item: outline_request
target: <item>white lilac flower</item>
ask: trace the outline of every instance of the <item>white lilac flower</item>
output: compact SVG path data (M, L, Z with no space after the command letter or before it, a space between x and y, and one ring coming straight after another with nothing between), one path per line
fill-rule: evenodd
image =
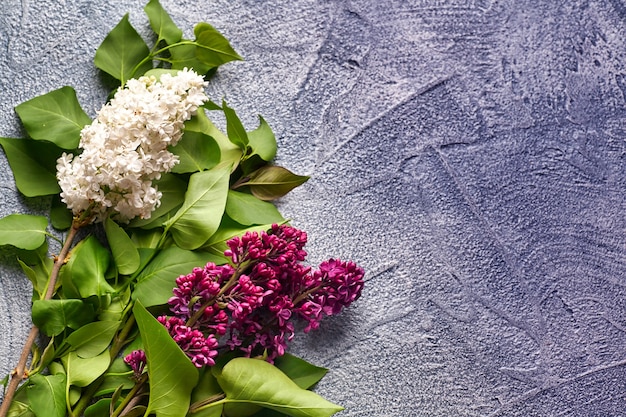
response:
M129 80L98 113L96 120L83 128L79 145L83 152L77 156L64 154L57 160L57 177L62 190L61 199L76 215L90 208L95 221L102 221L108 214L125 223L135 217L149 218L152 211L160 204L161 192L151 183L178 163L178 158L168 150L168 146L175 146L181 138L184 124L207 99L204 90L206 83L201 76L186 68L175 75L163 74L158 81L153 75Z

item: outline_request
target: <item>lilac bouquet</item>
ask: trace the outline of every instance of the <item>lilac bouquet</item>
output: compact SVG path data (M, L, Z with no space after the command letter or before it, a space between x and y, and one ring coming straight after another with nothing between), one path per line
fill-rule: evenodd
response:
M272 202L309 179L270 163L277 152L274 133L262 117L257 128L247 131L234 110L224 100L218 105L206 96L207 77L223 64L241 59L223 36L208 23L196 24L193 39L186 39L157 0L150 0L144 9L157 38L150 49L125 16L97 48L95 65L119 83L93 122L82 109L72 88L65 86L15 107L28 137L0 139L19 191L27 197L49 198L50 217L16 213L0 219L0 244L14 247L18 262L33 286L32 327L15 370L5 378L0 417L133 416L181 417L260 416L324 417L343 409L310 390L327 372L286 352L298 328L308 332L318 328L323 317L338 314L361 296L365 272L354 263L331 258L315 268L306 263L307 233L289 225ZM217 111L225 122L225 131L216 126L209 115ZM60 242L60 252L50 253L49 239Z

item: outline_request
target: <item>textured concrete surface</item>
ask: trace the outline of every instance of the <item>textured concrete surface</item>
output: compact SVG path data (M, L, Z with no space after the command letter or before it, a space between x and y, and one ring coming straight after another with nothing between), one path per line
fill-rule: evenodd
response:
M317 388L322 395L347 407L342 416L626 416L626 6L623 0L573 0L566 2L519 0L312 1L161 0L174 19L190 36L194 22L205 20L220 28L247 61L225 66L209 87L214 100L225 96L251 129L260 112L280 138L279 163L313 179L280 203L283 213L309 232L311 259L316 262L333 255L356 260L369 271L366 291L354 307L339 318L325 322L321 331L296 341L293 352L332 370ZM95 48L126 11L144 33L148 25L140 2L127 0L5 0L0 15L0 136L21 134L12 106L63 85L73 85L83 106L93 115L107 95L91 62ZM0 369L4 375L15 362L28 326L30 288L13 263L0 269ZM0 214L39 210L43 203L19 198L3 157L0 172Z

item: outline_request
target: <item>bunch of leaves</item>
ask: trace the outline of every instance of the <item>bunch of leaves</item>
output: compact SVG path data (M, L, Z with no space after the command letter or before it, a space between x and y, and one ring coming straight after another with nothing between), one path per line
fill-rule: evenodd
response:
M274 133L262 117L257 128L247 131L234 110L225 103L210 102L186 123L183 138L171 151L180 157L180 163L157 182L162 202L149 219L137 219L124 226L109 219L97 225L86 226L61 203L54 164L62 152L77 152L81 128L92 121L79 105L74 89L66 86L18 105L16 109L28 138L0 138L20 192L28 197L50 198L50 217L14 213L0 220L0 245L15 246L19 263L33 287L32 319L36 329L45 335L45 344L33 346L30 367L24 372L28 377L15 394L8 415L46 417L79 416L215 416L328 416L342 409L309 390L327 371L287 354L272 365L259 359L226 356L214 368L197 370L153 315L164 310L177 277L208 262L225 263L225 240L248 231L266 229L273 223L286 222L272 202L308 179L269 163L277 153ZM209 76L220 65L240 58L226 39L208 23L199 23L194 30L195 40L187 40L157 0L151 0L144 9L157 39L151 50L124 16L98 48L94 64L123 85L128 79L147 74L158 75L188 67ZM141 390L121 356L135 349L143 349L147 355L148 400L133 404ZM65 234L62 253L53 260L49 255L49 240ZM206 113L220 112L227 125L223 133Z

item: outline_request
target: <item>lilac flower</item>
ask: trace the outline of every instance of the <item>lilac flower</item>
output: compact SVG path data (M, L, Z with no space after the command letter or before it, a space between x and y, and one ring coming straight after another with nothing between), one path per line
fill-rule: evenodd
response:
M135 380L139 380L147 363L146 353L142 350L135 350L131 352L131 353L124 357L124 362L131 367L133 371Z
M277 357L284 354L288 344L294 337L294 320L299 316L307 321L305 332L318 328L323 315L336 314L360 297L363 286L363 270L353 263L330 259L314 270L304 264L306 253L304 249L307 239L306 233L290 226L274 225L266 232L248 232L227 242L228 249L223 253L232 260L232 265L216 265L210 262L203 268L195 268L192 272L177 279L173 297L168 301L173 317L160 317L159 321L164 324L174 339L196 366L212 365L217 354L219 338L224 347L241 352L247 356L262 356L271 362Z
M224 254L232 259L233 263L237 265L241 264L247 261L259 260L271 265L280 267L295 262L302 261L306 258L306 253L303 248L307 241L307 237L306 233L290 226L273 224L270 231L258 233L254 232L247 232L241 237L235 237L226 242L229 248Z
M302 300L296 307L297 313L309 322L304 332L317 329L323 313L328 316L338 314L343 308L348 306L360 297L364 284L363 278L364 270L352 262L343 262L339 260L331 259L320 264L319 269L312 272L306 281L307 290L303 292L307 297L301 296Z
M171 311L178 316L183 316L188 319L210 300L214 299L221 290L221 284L232 276L234 269L229 265L222 265L218 266L213 263L209 263L203 268L195 268L190 274L182 276L176 279L176 286L173 291L174 296L169 299L168 302Z
M153 183L162 173L170 171L178 161L178 157L169 151L167 147L176 145L182 136L184 124L207 99L203 89L207 84L201 76L192 71L185 69L175 75L163 74L158 81L153 75L129 80L99 112L96 120L82 129L80 141L81 153L77 155L63 153L57 162L57 176L61 190L61 198L76 215L86 210L92 210L96 221L103 221L109 214L121 221L127 222L135 217L149 218L152 212L160 203L161 194Z
M180 317L168 317L162 316L157 318L168 330L173 339L187 355L195 366L199 368L206 365L211 366L215 364L214 358L218 355L217 346L218 348L218 341L212 333L207 338L200 330L188 327Z

